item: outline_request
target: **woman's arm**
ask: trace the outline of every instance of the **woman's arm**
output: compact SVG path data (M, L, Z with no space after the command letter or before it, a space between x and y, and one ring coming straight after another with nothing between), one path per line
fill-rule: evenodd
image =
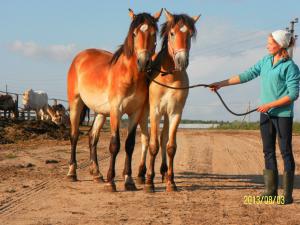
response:
M241 74L232 76L231 78L218 82L213 83L209 85L210 89L213 91L215 91L222 87L238 84L247 82L253 79L254 79L260 75L262 64L263 66L264 62L269 56L267 56L265 57L257 62L257 63Z
M280 106L288 105L292 102L291 98L289 96L285 96L281 98L272 102L265 104L262 105L258 107L257 111L260 112L264 113L268 112L271 108L282 107Z
M209 85L209 86L212 91L215 91L221 88L222 87L233 85L240 84L240 79L239 75L235 75L230 78L229 79L218 82L213 83Z

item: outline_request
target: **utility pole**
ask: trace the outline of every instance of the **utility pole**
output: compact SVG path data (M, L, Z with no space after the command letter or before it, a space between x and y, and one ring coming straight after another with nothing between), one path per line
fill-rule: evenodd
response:
M296 18L290 22L290 27L285 29L291 33L293 38L297 39L298 36L294 34L295 32L295 23L298 23L298 18ZM289 55L292 59L293 55L293 48L291 48L289 49L288 50Z
M250 112L251 108L251 102L249 101L248 109ZM248 116L248 123L250 123L250 114L252 113L249 113Z
M8 89L7 91L8 87L7 89L7 83L6 85L6 96L8 93Z

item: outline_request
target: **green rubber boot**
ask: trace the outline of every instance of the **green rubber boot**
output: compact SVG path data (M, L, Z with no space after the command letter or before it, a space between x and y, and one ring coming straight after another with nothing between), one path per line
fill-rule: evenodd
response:
M276 170L265 169L263 172L264 178L265 187L265 191L260 195L261 199L263 197L267 197L271 196L275 198L278 194L277 189L278 191L278 171Z
M293 191L294 175L294 171L284 171L283 176L283 180L284 202L283 204L289 204L293 203L292 193Z

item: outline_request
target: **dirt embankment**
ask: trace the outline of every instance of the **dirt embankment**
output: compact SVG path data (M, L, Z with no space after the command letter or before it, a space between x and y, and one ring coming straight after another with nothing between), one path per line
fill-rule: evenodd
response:
M36 121L37 120L31 121L24 121L14 120L0 119L0 144L6 144L17 143L18 141L22 141L36 139L53 139L64 140L68 139L69 135L69 129L63 126L58 126L50 121L40 121L42 120Z

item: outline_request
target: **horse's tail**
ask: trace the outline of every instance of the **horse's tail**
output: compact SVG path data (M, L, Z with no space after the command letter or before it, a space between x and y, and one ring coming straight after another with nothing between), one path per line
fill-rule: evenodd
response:
M82 111L80 115L80 124L81 126L84 121L87 114L88 114L89 117L89 113L90 109L84 104L83 110Z

